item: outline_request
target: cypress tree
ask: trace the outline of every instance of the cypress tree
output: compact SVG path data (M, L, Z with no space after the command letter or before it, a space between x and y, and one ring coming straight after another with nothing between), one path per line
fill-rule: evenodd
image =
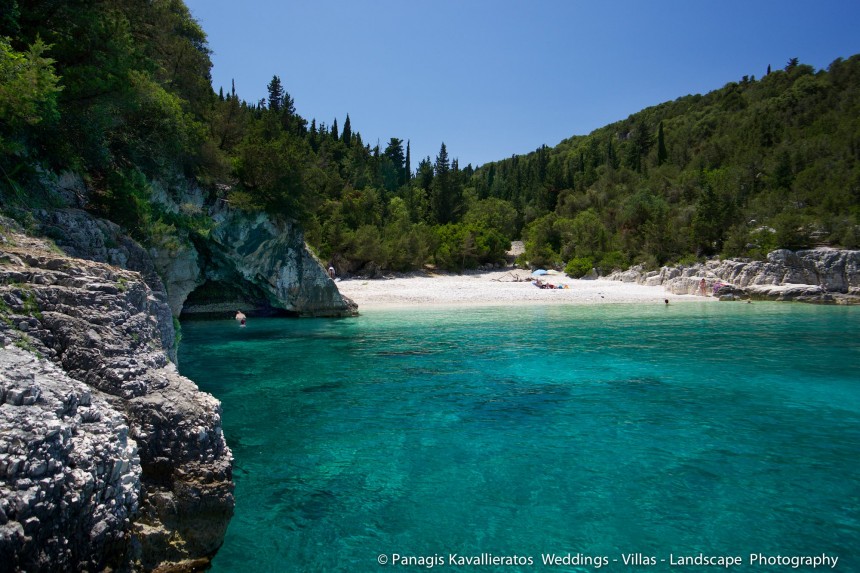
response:
M316 122L315 118L313 118L311 123L310 130L308 134L308 140L310 145L314 152L318 151L318 136Z
M663 164L667 161L667 151L665 145L663 123L661 120L658 127L657 156L657 165L659 166Z
M632 152L632 166L634 170L641 173L645 170L645 160L651 147L652 143L651 135L645 122L640 120L635 130Z
M610 168L614 169L618 169L618 163L617 158L613 144L612 140L612 136L610 135L607 141L607 164Z
M349 114L347 113L342 132L342 139L345 145L349 146L351 142L351 136L352 138L351 130L351 126Z
M405 162L404 171L405 169L405 176L404 181L407 182L412 179L411 166L411 161L410 140L407 140L407 144Z
M336 140L339 139L337 121L335 117L330 133L332 138L332 139Z

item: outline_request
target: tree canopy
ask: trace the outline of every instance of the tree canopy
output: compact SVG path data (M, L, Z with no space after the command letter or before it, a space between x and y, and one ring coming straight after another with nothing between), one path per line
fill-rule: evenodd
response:
M511 239L523 238L528 262L580 271L590 265L606 271L633 263L657 264L712 255L759 257L777 246L796 248L818 244L860 247L860 56L837 60L819 72L795 59L759 80L749 76L704 95L690 95L646 109L593 132L475 168L461 166L443 142L436 157L419 158L413 172L409 141L393 135L384 147L367 145L347 115L330 123L302 118L277 69L266 87L268 98L253 103L241 99L234 87L212 91L207 37L181 0L30 0L5 0L0 27L0 189L5 205L31 205L42 173L70 170L83 174L93 194L87 207L120 223L143 242L166 225L192 225L191 219L162 212L152 201L154 182L191 181L209 191L209 199L300 221L316 253L350 273L370 269L410 270L429 263L455 270L501 261Z

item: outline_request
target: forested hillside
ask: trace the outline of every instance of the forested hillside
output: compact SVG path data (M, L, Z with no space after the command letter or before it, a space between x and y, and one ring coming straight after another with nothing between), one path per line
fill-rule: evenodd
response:
M820 72L794 60L758 80L746 77L706 95L687 96L642 111L592 133L474 169L463 167L443 143L436 158L412 158L405 133L381 146L367 145L347 114L321 120L303 118L288 91L289 70L274 70L264 101L246 102L233 86L212 90L207 38L181 0L31 0L0 0L0 186L4 211L21 219L33 207L56 205L58 199L42 192L44 181L66 170L83 175L88 186L85 207L122 225L141 242L152 243L176 233L206 233L211 223L199 208L168 212L151 198L158 192L180 194L189 180L208 191L209 200L299 220L320 257L334 262L340 272L362 272L372 269L408 270L430 264L454 270L500 260L512 239L525 238L530 264L565 266L576 276L595 266L604 272L641 261L649 265L716 254L759 257L774 247L800 247L822 243L857 248L860 235L860 56L836 61Z
M514 203L525 225L526 258L537 265L567 263L573 275L597 265L603 271L631 263L657 264L715 254L736 257L761 257L774 247L799 248L823 244L857 248L860 241L860 57L834 61L826 71L816 71L791 59L783 70L768 72L761 80L745 77L708 94L687 96L642 111L585 136L571 138L552 148L544 147L531 154L483 166L472 176L478 197L496 197Z

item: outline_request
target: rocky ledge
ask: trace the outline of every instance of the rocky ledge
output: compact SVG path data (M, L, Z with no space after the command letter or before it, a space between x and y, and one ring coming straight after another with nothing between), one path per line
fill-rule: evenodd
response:
M167 311L177 317L229 317L239 308L251 316L284 315L310 317L344 317L357 315L357 307L350 299L342 296L322 265L307 247L301 228L290 220L277 221L263 213L246 213L223 206L210 206L198 199L193 208L206 215L212 226L205 237L174 229L161 239L151 238L152 243L146 250L127 236L120 227L110 221L96 218L82 209L68 208L37 212L42 233L52 238L63 251L74 256L140 272L156 296L167 303ZM173 202L167 202L164 209L180 209ZM193 201L195 194L186 197Z
M68 257L47 243L10 230L10 222L2 221L0 241L0 570L21 571L191 571L204 569L221 544L233 509L232 456L222 433L219 402L177 372L169 357L176 350L170 309L162 295L151 290L141 274L101 263Z
M662 286L674 294L699 294L701 280L705 279L708 294L715 294L726 300L743 299L795 301L830 304L860 304L860 251L821 248L801 251L777 250L769 253L766 261L733 260L709 261L688 266L664 267L657 271L646 272L641 268L635 267L626 271L614 273L606 278L652 286Z

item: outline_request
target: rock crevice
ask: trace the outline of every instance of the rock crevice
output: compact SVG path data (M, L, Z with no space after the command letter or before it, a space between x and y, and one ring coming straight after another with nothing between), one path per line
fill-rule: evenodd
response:
M164 292L153 291L141 273L58 253L46 243L8 230L8 221L0 245L0 465L0 569L35 571L132 570L186 571L204 567L219 548L233 510L232 455L222 434L219 402L178 373L169 358L175 351L173 322Z

